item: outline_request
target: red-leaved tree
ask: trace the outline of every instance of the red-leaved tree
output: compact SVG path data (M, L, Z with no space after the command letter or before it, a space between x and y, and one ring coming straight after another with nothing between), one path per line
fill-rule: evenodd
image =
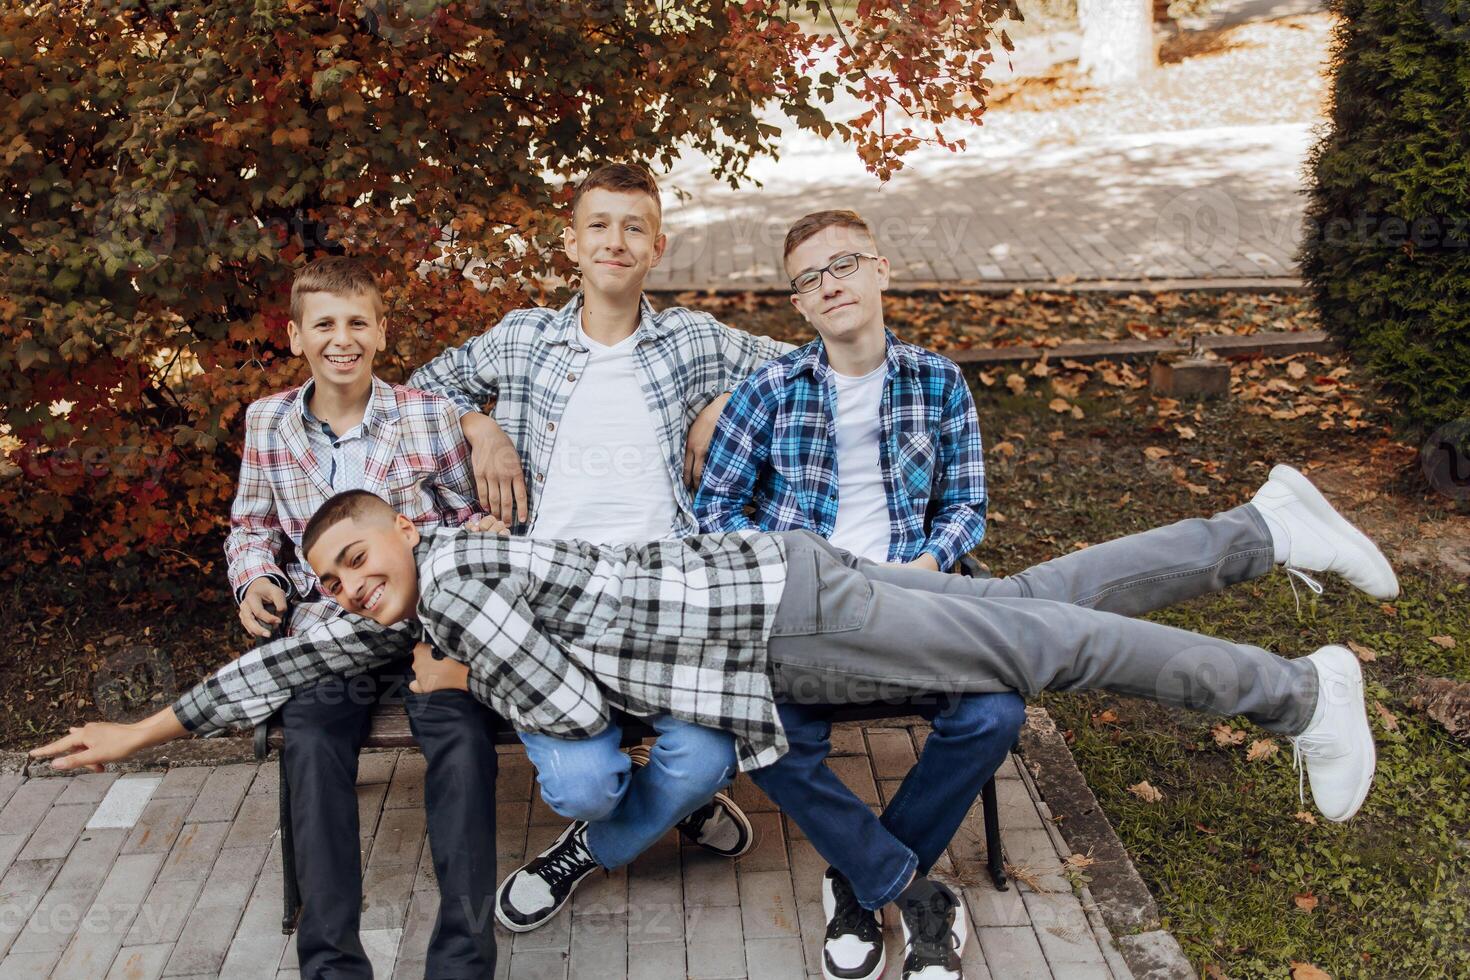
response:
M510 307L537 299L532 282L548 271L567 272L554 248L569 180L601 161L668 163L685 148L708 154L718 176L738 180L754 157L776 151L782 127L841 137L882 177L925 140L945 143L942 125L984 112L983 74L1013 0L862 0L844 16L825 3L616 0L376 0L5 2L0 18L0 382L6 394L0 426L0 532L29 562L117 560L166 568L227 523L244 405L299 380L301 367L283 354L287 288L292 268L323 249L358 255L374 265L389 297L391 348L380 372L393 379L436 350L488 328ZM832 118L835 97L856 97L861 108L852 118ZM785 115L780 128L764 120L773 108Z

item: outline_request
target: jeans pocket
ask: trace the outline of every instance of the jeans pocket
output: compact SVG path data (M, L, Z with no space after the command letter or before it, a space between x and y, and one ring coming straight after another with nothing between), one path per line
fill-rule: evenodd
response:
M867 623L873 599L873 585L861 572L843 563L834 556L822 551L813 551L817 586L815 633L829 633L860 629Z

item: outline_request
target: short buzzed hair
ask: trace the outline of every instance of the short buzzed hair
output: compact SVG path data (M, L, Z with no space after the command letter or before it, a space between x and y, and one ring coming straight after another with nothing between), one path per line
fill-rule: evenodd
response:
M789 229L785 239L783 255L783 261L802 243L829 227L844 227L861 231L876 245L876 241L870 228L864 219L855 211L843 209L834 209L810 213L797 220Z
M381 319L384 307L381 293L371 270L360 260L346 256L321 256L298 269L293 279L290 298L290 318L301 327L305 297L308 293L325 292L340 296L367 294L372 300L376 318Z
M659 188L651 172L644 166L619 163L611 163L599 167L583 178L576 188L572 203L573 215L579 202L587 192L598 188L619 192L642 192L652 199L657 213L661 218L661 204Z
M388 503L376 494L365 490L356 489L338 493L326 500L315 512L305 526L302 536L301 558L304 560L322 535L329 529L344 520L363 520L381 516L391 521L397 514Z

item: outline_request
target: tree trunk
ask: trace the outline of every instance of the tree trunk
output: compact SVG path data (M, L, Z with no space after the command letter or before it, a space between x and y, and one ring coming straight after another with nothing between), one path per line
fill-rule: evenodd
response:
M1082 34L1079 67L1096 86L1108 86L1137 80L1157 66L1157 43L1153 30L1154 0L1078 0L1078 11Z

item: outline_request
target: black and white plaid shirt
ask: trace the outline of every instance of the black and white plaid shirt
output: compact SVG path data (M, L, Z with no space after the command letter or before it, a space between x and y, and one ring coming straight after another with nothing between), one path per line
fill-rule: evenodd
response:
M735 734L742 770L767 766L787 751L767 668L767 642L786 578L786 558L778 536L745 531L631 545L604 546L578 541L545 541L441 528L425 532L415 552L420 582L419 621L385 629L359 616L347 615L251 650L184 694L173 708L184 727L197 733L263 720L299 690L330 674L356 674L406 654L421 637L470 668L469 691L521 730L568 738L590 737L605 729L614 709L644 717L662 714Z

